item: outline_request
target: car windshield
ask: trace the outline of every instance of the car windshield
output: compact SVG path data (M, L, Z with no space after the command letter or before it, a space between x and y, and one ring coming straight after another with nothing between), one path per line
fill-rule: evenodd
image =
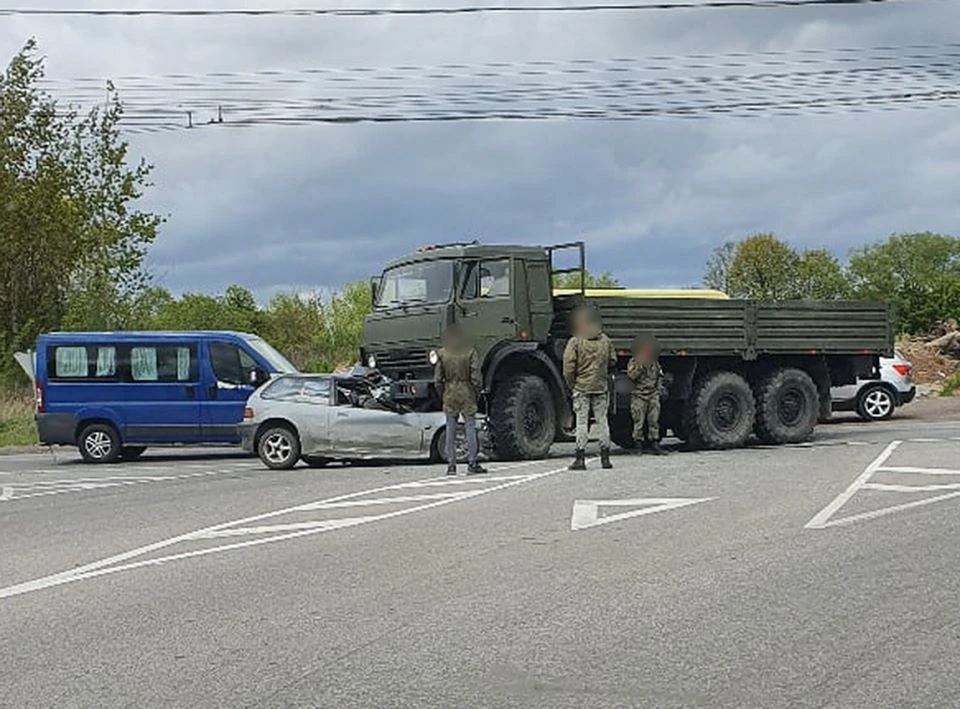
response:
M246 338L246 340L251 347L266 360L274 372L285 374L298 373L297 368L275 349L265 341L259 338Z
M439 303L449 301L452 292L453 280L453 261L430 261L399 266L389 269L384 273L380 284L376 303L378 307L388 307L421 303Z

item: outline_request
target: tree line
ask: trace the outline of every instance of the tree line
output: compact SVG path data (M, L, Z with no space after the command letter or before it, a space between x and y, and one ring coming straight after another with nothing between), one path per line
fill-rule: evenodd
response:
M230 329L260 334L305 370L324 371L355 361L364 317L371 308L371 292L367 283L351 283L330 294L280 293L262 306L246 288L234 285L221 294L188 293L178 297L153 283L143 261L164 219L137 206L150 183L151 164L132 160L118 129L124 109L114 89L108 85L105 104L84 115L60 105L40 88L44 64L31 40L0 75L0 379L7 384L23 382L11 354L33 346L39 333L55 330ZM703 284L737 297L772 300L793 298L893 300L895 306L898 332L919 332L946 318L960 319L960 238L930 233L897 235L854 251L844 263L824 249L799 249L768 233L720 245L707 262ZM619 287L614 275L587 274L587 288ZM556 287L579 288L580 273L558 276Z
M703 281L704 285L724 291L733 297L764 300L805 299L836 299L887 300L894 304L894 324L898 334L913 334L926 332L943 320L960 320L960 237L924 232L909 234L895 234L884 240L852 250L845 264L825 249L799 249L771 234L757 234L741 240L724 243L714 251L706 266Z

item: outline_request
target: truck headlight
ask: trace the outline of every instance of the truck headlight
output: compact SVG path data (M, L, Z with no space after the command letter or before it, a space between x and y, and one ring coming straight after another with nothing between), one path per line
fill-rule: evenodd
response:
M367 357L367 364L370 369L376 369L377 363L375 356L372 354Z
M428 360L431 365L436 365L439 361L439 353L435 350L431 350L428 355Z

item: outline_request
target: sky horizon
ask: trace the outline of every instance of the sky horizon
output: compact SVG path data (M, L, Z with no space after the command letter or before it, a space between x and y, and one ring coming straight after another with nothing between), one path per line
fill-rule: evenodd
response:
M135 156L143 155L157 167L143 207L170 216L148 258L157 284L175 292L216 292L233 283L247 287L263 302L278 291L321 291L368 278L390 260L428 243L478 239L486 242L547 244L585 239L591 272L611 272L623 285L648 288L697 286L711 251L725 241L769 231L799 248L826 248L844 260L851 250L901 232L959 232L960 123L952 119L956 103L920 110L908 99L898 110L749 117L707 115L693 119L664 115L626 120L524 120L229 126L125 134ZM76 78L115 79L121 98L134 110L145 101L168 102L175 124L187 120L179 102L198 92L213 92L231 106L264 88L294 104L305 99L299 80L267 86L266 70L303 77L303 70L349 76L351 66L383 72L387 67L502 64L510 75L485 80L499 92L527 84L518 64L632 61L649 99L613 79L606 86L621 87L609 106L672 101L669 84L700 73L723 78L725 58L736 52L755 62L766 53L787 53L792 63L812 52L887 47L877 67L898 72L882 80L898 92L901 79L953 82L959 54L950 51L960 17L958 3L931 1L817 8L355 18L5 17L0 25L0 51L4 64L33 36L45 60L50 90L59 99L76 95ZM847 74L815 86L796 73L780 86L767 77L735 88L753 99L881 90L880 83ZM421 70L359 101L364 110L414 111L411 95L444 96L450 108L473 96L446 92ZM523 100L543 106L594 106L605 100L591 88L580 101L577 73L551 70L547 89L526 90ZM203 7L290 7L288 2L210 2ZM205 75L200 89L179 86L171 74ZM932 61L940 78L918 77L912 66ZM101 3L61 0L46 7L100 7ZM223 92L253 76L243 95ZM211 107L196 113L198 123L215 118ZM136 7L177 7L176 3L138 2ZM668 67L657 71L650 62L664 54Z

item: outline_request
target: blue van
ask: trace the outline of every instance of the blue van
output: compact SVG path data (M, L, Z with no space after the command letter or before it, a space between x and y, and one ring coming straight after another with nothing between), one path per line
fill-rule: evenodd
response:
M40 442L47 445L76 445L86 462L106 463L139 457L149 444L239 444L238 428L249 394L275 374L297 372L294 366L264 340L254 335L226 331L192 332L158 332L75 332L40 335L32 362L37 400L37 424Z

